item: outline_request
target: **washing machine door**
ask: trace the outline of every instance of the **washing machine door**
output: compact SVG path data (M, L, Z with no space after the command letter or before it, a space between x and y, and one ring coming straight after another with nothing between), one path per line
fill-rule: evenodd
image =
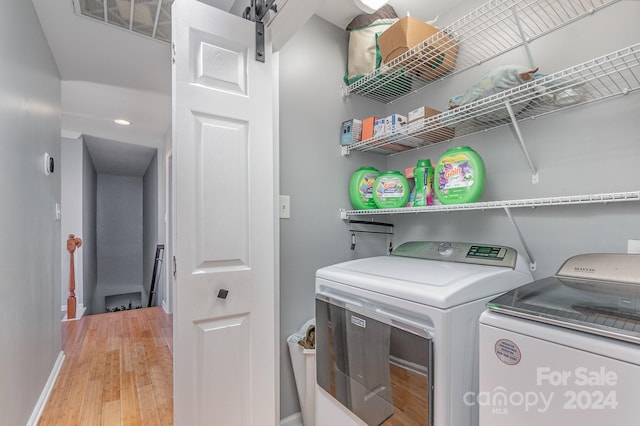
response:
M431 425L433 416L432 409L433 382L431 374L433 370L433 345L427 326L381 309L364 309L362 302L343 295L317 293L316 298L316 364L318 385L367 424L372 425L384 424L388 419L395 424Z

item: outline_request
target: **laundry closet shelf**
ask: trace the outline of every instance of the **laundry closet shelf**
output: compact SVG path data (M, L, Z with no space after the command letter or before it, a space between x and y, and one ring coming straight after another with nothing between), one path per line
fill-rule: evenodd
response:
M587 15L614 3L620 0L494 0L488 2L440 31L372 73L365 76L348 86L344 87L345 96L354 93L387 103L415 92L445 78L456 74L532 41ZM430 71L432 64L441 64L443 52L445 62L435 68L435 72ZM456 63L447 63L449 56L454 57ZM451 69L448 73L440 74L443 69ZM447 51L451 53L457 48L457 54L447 55Z
M412 207L366 210L340 210L341 218L344 219L355 216L366 216L383 215L429 213L459 211L469 211L518 208L526 207L533 208L537 207L554 206L579 205L584 204L605 204L617 202L634 201L640 201L640 191L632 191L630 192L621 192L563 196L538 198L511 200L481 202L464 204L440 205L435 205L423 207Z
M367 151L387 155L391 155L507 125L541 116L618 95L625 95L640 88L640 42L633 45L575 66L536 79L516 87L436 115L411 123L399 132L376 139L369 139L342 147L344 155L354 151Z

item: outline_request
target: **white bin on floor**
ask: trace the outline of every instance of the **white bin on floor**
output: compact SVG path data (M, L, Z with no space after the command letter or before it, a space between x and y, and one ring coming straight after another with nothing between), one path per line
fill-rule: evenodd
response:
M306 349L297 342L304 338L309 325L315 325L315 319L313 318L306 322L297 333L295 333L288 337L287 341L296 384L303 422L304 426L315 426L315 385L316 381L315 358L315 349Z

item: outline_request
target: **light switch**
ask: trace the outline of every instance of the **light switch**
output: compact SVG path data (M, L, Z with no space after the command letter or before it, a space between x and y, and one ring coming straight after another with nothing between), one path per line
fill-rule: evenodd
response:
M640 253L640 240L628 240L628 249L627 253L632 254L636 254Z

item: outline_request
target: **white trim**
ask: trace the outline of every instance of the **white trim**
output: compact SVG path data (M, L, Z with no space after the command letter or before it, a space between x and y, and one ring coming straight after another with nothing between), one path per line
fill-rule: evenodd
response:
M169 315L171 313L168 308L167 304L165 300L162 300L161 305L165 313Z
M61 132L61 136L62 138L75 139L80 139L83 135L83 134L79 132L62 129Z
M64 361L66 355L61 350L58 356L47 381L30 417L26 424L29 426L36 426L38 423L51 392L54 386Z
M64 315L62 321L62 322L71 321L75 321L81 319L86 311L86 308L82 305L84 304L78 304L77 307L76 314L76 318L70 319L67 318L67 307L68 306L64 305L61 306L61 310Z
M280 420L280 426L303 426L302 417L301 412L297 412L285 418Z

